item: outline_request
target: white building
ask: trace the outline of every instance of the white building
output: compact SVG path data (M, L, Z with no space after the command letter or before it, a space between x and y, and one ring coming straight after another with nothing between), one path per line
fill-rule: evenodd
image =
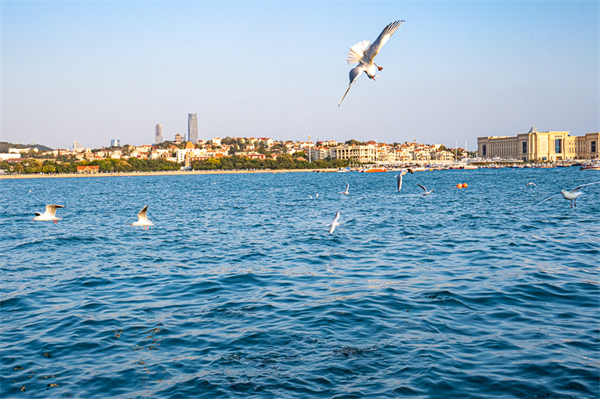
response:
M330 159L351 159L358 162L365 163L370 163L376 161L377 150L375 145L367 145L353 146L344 145L330 148Z
M17 159L21 158L21 154L17 153L0 153L0 161L3 161L9 159Z

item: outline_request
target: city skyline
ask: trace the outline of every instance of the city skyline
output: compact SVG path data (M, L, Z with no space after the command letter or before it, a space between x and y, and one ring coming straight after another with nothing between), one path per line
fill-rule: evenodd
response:
M167 139L187 131L186 110L202 110L197 123L200 137L268 136L278 140L304 140L309 134L318 139L402 141L415 135L423 142L462 143L466 140L474 147L478 136L516 135L534 125L542 130L567 131L580 135L600 130L598 87L598 2L416 2L392 3L215 3L193 2L155 3L2 2L2 121L0 141L35 143L63 149L76 140L88 147L102 147L112 136L134 145L146 143L154 121L162 120ZM378 63L384 68L378 81L359 80L340 108L336 105L347 86L350 67L345 62L349 47L361 40L374 40L384 26L395 19L406 19L378 57ZM156 29L155 19L161 18L160 29Z

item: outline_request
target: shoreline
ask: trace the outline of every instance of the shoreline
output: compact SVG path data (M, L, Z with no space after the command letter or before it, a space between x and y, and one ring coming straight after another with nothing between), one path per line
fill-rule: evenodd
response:
M337 168L329 169L292 169L270 170L202 170L182 171L178 170L174 171L150 171L128 172L113 172L89 174L79 174L75 173L63 174L33 174L11 175L0 175L0 180L5 179L26 179L49 178L84 178L107 177L124 177L147 176L162 176L185 175L201 175L224 174L260 173L271 173L276 174L281 173L304 172L337 172Z

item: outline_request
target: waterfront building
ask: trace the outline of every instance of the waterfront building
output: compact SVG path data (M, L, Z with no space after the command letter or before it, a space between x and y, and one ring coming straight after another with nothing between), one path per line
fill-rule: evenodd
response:
M95 165L88 165L84 166L77 166L77 173L80 174L95 174L99 173L99 166Z
M113 147L120 147L120 139L112 139L111 142L110 146Z
M190 141L195 144L198 140L198 128L197 113L191 114L193 113L189 113L188 116L188 141Z
M315 161L318 160L325 160L329 158L330 156L330 150L327 148L319 146L320 147L313 147L308 149L308 152L310 156L310 159Z
M204 149L200 149L196 148L192 143L188 141L184 149L178 149L176 152L176 158L178 163L186 162L186 167L188 162L191 160L195 160L200 157L206 156L208 150Z
M598 145L600 137L600 133L588 133L583 136L570 136L568 131L551 131L539 132L534 126L526 133L519 134L515 136L500 136L478 137L478 156L485 159L499 158L521 160L526 162L537 161L547 161L554 162L563 160L582 159L593 159L599 157Z
M159 144L163 142L163 128L162 123L158 123L155 127L155 139L154 143L157 144Z
M335 159L352 160L363 163L371 163L377 161L377 153L375 145L362 145L356 146L343 145L339 146L330 148L330 158Z

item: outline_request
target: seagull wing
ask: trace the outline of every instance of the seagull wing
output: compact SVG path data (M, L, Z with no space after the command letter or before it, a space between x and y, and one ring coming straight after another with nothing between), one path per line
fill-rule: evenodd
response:
M146 205L138 214L138 221L143 221L148 220L147 217L147 213L148 205Z
M350 81L349 85L340 102L338 105L338 107L340 106L348 92L361 73L361 72L365 70L364 66L362 64L352 69L349 74Z
M598 182L589 183L578 186L569 192L572 193L573 193L579 190L583 187L598 184L600 184L600 181Z
M365 50L367 50L369 46L370 42L366 40L354 44L350 49L347 57L347 61L349 65L355 64L360 62L364 55Z
M331 234L332 233L335 231L335 227L340 224L338 223L337 223L340 216L340 212L338 211L335 216L331 224L330 225L329 233Z
M424 185L418 184L417 185L422 188L426 193L427 191L426 187L422 186Z
M389 39L398 28L400 26L406 21L403 20L401 21L396 21L391 23L385 27L379 36L369 47L365 52L363 57L363 61L369 64L373 62L374 57L378 54L381 48Z
M346 192L350 191L349 190L349 183L347 183Z
M402 173L401 173L397 175L397 187L399 193L401 191L402 183Z
M555 195L548 198L534 205L534 207L553 198L558 197L562 195L562 193Z
M48 215L55 216L56 214L56 210L59 208L63 208L65 207L61 205L51 204L46 206L46 209L45 213L50 214Z

